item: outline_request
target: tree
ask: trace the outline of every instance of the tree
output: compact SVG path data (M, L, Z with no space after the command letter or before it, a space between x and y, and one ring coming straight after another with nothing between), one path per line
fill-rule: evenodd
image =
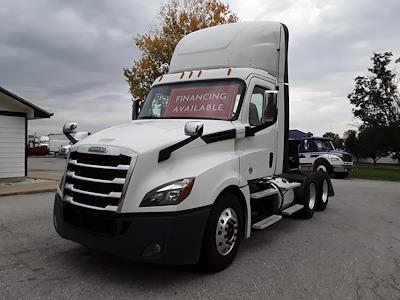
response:
M347 130L343 135L344 140L344 144L345 150L355 156L358 163L360 151L359 146L359 141L357 136L357 132L354 130Z
M375 138L386 137L378 143L370 141L383 148L377 150L382 153L392 153L392 157L400 161L400 145L398 134L400 131L400 97L397 85L397 76L394 70L389 68L393 56L391 52L384 53L375 53L371 59L373 64L372 68L368 68L369 75L365 76L359 76L355 78L355 87L351 94L347 95L351 104L354 105L353 113L356 118L360 119L362 123L359 128L361 132L359 137L361 143L361 133L367 129L372 129L362 135L368 135L372 138L371 131L376 132ZM400 62L398 58L395 63Z
M218 0L170 0L169 2L161 6L158 16L159 22L149 32L142 34L138 34L135 39L135 43L141 53L141 57L137 60L135 60L132 67L124 69L124 75L129 85L130 91L134 100L143 101L149 92L152 82L159 76L168 72L170 60L176 45L181 38L190 33L197 30L221 24L237 22L238 18L236 14L232 12L227 5Z
M384 135L384 128L380 127L367 127L362 130L359 134L359 150L362 157L368 158L372 158L375 167L378 160L383 157L388 155L388 150L387 143L386 139Z
M394 126L390 127L385 127L384 130L384 135L387 148L392 154L392 158L399 161L400 163L400 126Z
M353 112L354 116L362 121L361 127L400 126L400 99L396 81L396 73L388 67L391 62L392 52L386 52L382 54L375 53L371 59L373 63L373 67L367 70L371 73L367 76L359 76L355 78L355 87L351 94L347 95L351 104L354 105Z
M340 138L339 134L338 134L331 132L325 132L327 133L323 134L323 137L328 138L330 139L335 147L335 148L339 148L339 149L343 148L343 139Z

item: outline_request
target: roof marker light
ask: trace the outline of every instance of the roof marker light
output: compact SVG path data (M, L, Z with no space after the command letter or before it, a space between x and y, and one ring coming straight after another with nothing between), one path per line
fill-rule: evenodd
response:
M231 73L232 69L230 67L227 72L227 76L229 76Z
M163 75L161 75L159 81L160 83L163 78Z
M180 77L181 80L184 76L185 72L182 72L181 76Z
M202 70L199 70L198 76L196 77L200 77L202 72Z
M193 73L193 71L191 71L189 75L189 77L190 79Z

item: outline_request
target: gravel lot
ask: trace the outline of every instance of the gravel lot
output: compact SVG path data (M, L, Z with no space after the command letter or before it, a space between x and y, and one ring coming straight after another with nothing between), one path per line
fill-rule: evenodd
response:
M71 298L109 299L113 298L148 299L268 299L400 299L400 183L351 179L347 180L334 180L336 195L330 202L326 211L318 213L310 220L286 219L270 228L254 234L252 238L244 241L233 265L226 270L216 274L206 274L198 272L189 267L180 267L139 264L108 255L91 252L72 242L59 238L53 229L52 220L53 194L41 194L7 197L0 198L0 299Z

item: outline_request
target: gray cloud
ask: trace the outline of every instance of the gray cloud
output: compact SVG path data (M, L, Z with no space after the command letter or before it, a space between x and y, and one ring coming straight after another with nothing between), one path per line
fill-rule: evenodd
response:
M0 85L56 114L49 120L38 120L30 122L30 130L42 134L59 131L63 123L68 120L77 120L81 125L81 129L96 130L129 120L130 116L130 96L121 69L130 65L138 54L132 39L138 33L146 31L154 21L161 0L141 1L83 1L73 0L67 1L55 0L21 1L3 0L0 9ZM291 126L320 134L331 129L340 133L351 127L354 122L346 95L352 91L354 77L366 72L372 52L392 51L399 57L400 41L398 37L400 2L397 0L355 0L351 1L339 0L255 0L249 1L232 0L228 1L241 20L271 19L286 22L290 31L290 44Z
M242 19L248 20L263 19L273 19L288 24L290 33L289 68L289 77L291 88L291 127L312 131L318 134L331 130L341 133L345 130L352 128L356 121L353 117L347 95L352 91L354 78L358 75L366 73L373 52L391 51L399 57L400 41L397 37L400 20L397 15L400 10L400 2L396 0L382 0L378 2L370 0L355 0L351 1L339 0L287 0L283 1L263 0L256 0L250 2L238 1L232 2L232 6L238 11Z
M81 129L97 130L129 119L130 96L122 74L122 68L130 66L137 55L133 40L136 33L146 31L153 20L159 6L159 1L138 2L134 1L55 1L51 0L31 1L17 1L5 0L0 7L0 85L56 114L49 120L36 120L30 122L30 132L36 131L40 134L59 131L65 120L76 120L82 124Z

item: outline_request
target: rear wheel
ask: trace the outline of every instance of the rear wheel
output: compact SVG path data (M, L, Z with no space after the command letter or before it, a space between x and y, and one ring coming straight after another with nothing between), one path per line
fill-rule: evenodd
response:
M243 231L243 219L241 206L237 197L233 194L228 192L220 195L211 211L207 225L203 243L201 259L200 263L205 270L212 272L216 272L224 269L230 265L235 257L239 247L241 238Z
M297 215L302 218L307 219L311 218L314 214L316 209L317 189L317 182L314 177L315 176L310 176L305 180L304 184L304 188L303 197L297 201L299 202L299 203L304 205L304 208L299 211Z
M320 182L317 189L316 208L317 211L324 211L328 203L329 197L329 190L328 175L324 173L320 172L318 175L320 180Z

